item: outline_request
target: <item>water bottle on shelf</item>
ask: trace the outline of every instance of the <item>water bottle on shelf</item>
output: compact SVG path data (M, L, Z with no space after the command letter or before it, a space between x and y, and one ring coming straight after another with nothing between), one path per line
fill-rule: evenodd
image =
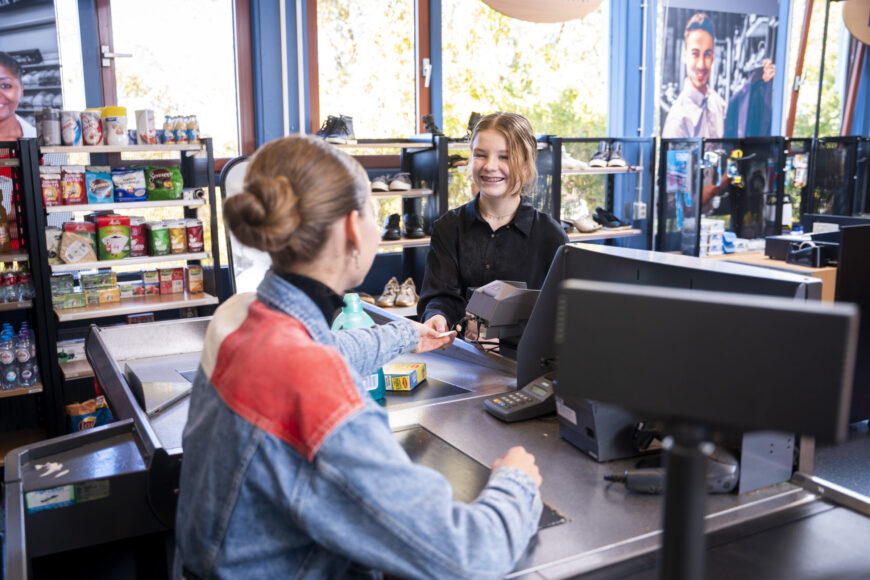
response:
M0 372L2 372L2 376L0 376L0 384L3 390L9 390L18 388L18 368L13 346L11 334L3 333L0 337Z
M34 369L34 365L31 352L31 342L28 333L28 329L22 326L14 345L14 351L16 360L18 364L18 382L20 387L29 387L35 384L33 367Z
M364 311L358 294L348 292L344 297L345 306L332 325L332 330L366 328L375 326L374 320ZM364 378L364 384L375 401L384 406L385 390L385 377L381 367L376 372Z
M35 297L35 289L33 283L32 274L25 268L19 269L18 280L18 289L19 299L23 301L26 300L33 300Z

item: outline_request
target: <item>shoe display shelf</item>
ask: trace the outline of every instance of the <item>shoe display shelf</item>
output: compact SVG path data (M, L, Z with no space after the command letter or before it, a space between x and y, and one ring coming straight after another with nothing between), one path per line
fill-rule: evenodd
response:
M695 256L708 253L713 242L709 227L703 227L702 220L710 219L720 223L720 227L748 245L762 244L765 237L782 233L785 223L791 224L794 208L786 208L786 166L788 142L782 137L752 137L739 139L663 139L660 144L662 161L659 170L658 224L654 249L661 251L673 251ZM802 195L801 204L808 202L809 195ZM724 234L718 234L719 245Z
M644 237L646 248L652 248L652 193L654 189L654 176L650 168L655 166L655 140L651 138L580 138L551 136L539 138L538 169L540 176L549 178L550 187L549 199L540 200L556 220L560 219L566 207L571 204L563 179L578 176L600 177L603 194L600 200L586 199L590 207L599 205L633 225L628 229L611 229L605 228L589 233L569 233L569 241L613 240L619 238ZM598 167L580 166L580 162L563 167L563 151L565 145L577 144L587 150L594 145L606 145L608 151L617 143L621 149L623 165ZM646 204L647 216L632 220L632 203L640 200Z
M52 385L52 363L54 359L45 327L50 312L40 306L44 297L39 291L44 273L36 265L38 261L38 242L44 239L44 234L37 226L35 217L28 202L28 181L30 177L22 155L22 140L0 143L0 177L4 199L7 205L16 211L7 213L9 220L18 228L19 249L0 254L0 260L7 268L28 267L32 273L36 294L32 300L0 302L0 322L8 322L17 327L26 320L34 332L36 355L35 361L39 370L39 380L34 384L6 390L0 390L0 466L3 466L6 454L12 449L42 440L51 426L48 410L50 398L45 385Z
M34 251L34 281L39 299L37 309L50 315L44 315L45 352L56 353L59 335L86 336L89 321L98 324L124 323L126 315L193 308L197 308L199 315L208 315L219 302L220 290L220 257L217 230L216 195L212 141L206 137L198 144L168 145L140 145L77 147L38 147L35 139L22 139L22 165L26 175L25 186L35 229L44 232L48 217L54 214L81 214L94 211L117 210L126 215L131 211L142 210L143 214L152 208L173 208L185 218L197 218L197 210L208 204L209 216L201 218L211 235L210 245L200 252L73 263L48 264L45 235L37 236ZM125 158L141 159L138 154L149 154L155 152L169 153L156 163L177 162L185 182L185 193L201 188L205 193L204 198L175 200L93 204L43 207L39 174L42 156L48 154L89 154L90 164L115 166L130 164L120 160L121 154L127 154ZM98 269L122 268L119 279L126 273L137 273L144 269L190 265L202 265L202 261L211 258L212 267L203 267L205 292L197 294L184 293L139 297L114 303L67 309L56 309L52 306L50 280L51 274ZM51 383L44 388L52 394L46 412L50 434L61 434L64 423L63 373L56 357L51 358ZM142 158L141 163L147 163L148 159Z

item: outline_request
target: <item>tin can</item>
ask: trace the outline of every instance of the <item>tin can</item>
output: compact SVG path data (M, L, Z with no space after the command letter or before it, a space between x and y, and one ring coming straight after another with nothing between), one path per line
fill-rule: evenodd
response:
M130 237L131 245L130 256L134 257L147 256L147 235L145 221L144 217L134 217L130 217Z
M114 106L103 107L102 114L104 140L107 145L125 145L129 144L129 138L127 132L127 115L126 108Z
M188 251L193 253L202 252L204 248L203 227L202 220L194 218L186 220L186 227Z
M84 145L103 145L103 136L101 112L97 110L90 110L81 112L82 134L82 138Z
M48 109L37 111L36 115L38 136L40 145L47 146L59 146L62 144L61 137L61 117L59 109Z
M68 146L81 146L82 140L81 113L78 111L61 111L61 140L63 145Z
M170 248L172 254L182 254L187 252L187 236L185 224L183 220L178 221L169 221L167 224L169 230Z
M169 229L164 223L160 222L147 223L148 239L150 250L150 255L154 256L170 254L170 246Z

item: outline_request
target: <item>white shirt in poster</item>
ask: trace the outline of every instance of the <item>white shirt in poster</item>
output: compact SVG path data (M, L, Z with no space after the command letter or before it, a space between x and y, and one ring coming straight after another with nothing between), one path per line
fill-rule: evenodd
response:
M662 138L688 138L693 137L716 138L722 138L724 134L724 124L727 108L725 101L713 90L708 87L706 94L700 92L686 78L682 91L673 104L666 118L662 132Z

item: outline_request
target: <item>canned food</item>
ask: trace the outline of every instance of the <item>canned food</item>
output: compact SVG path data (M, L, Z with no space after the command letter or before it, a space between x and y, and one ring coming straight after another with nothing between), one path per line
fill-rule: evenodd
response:
M101 112L97 110L89 110L81 112L82 132L82 138L84 145L103 145L103 136Z
M61 140L64 146L80 146L82 143L82 137L81 114L79 111L61 111Z

